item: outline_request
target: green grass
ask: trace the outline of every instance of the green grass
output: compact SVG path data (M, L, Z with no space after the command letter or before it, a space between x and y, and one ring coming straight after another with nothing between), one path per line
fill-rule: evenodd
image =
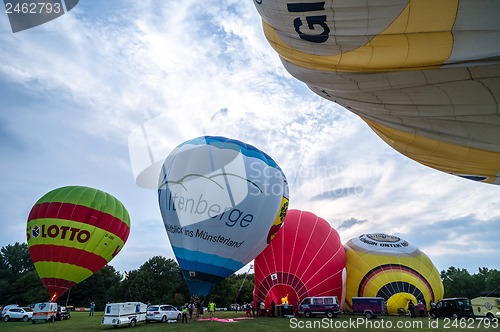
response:
M188 324L174 323L170 324L154 323L147 324L143 322L139 323L133 329L127 326L116 328L101 325L103 312L97 312L91 317L85 312L72 312L71 319L67 321L59 321L52 323L39 323L35 324L20 322L0 322L0 331L18 332L23 331L48 332L62 331L67 332L78 331L125 331L129 332L170 331L212 331L216 332L235 331L264 331L268 332L297 330L304 331L355 331L359 332L366 331L429 331L463 331L467 330L480 331L498 331L500 327L491 325L487 328L484 321L478 319L466 321L462 321L462 328L459 321L424 318L411 319L406 317L381 317L367 322L363 317L355 316L341 315L337 318L330 320L320 317L312 319L299 318L290 320L286 318L265 318L242 320L232 323L224 323L212 321L199 321L194 318ZM219 318L236 318L245 316L245 312L217 312L215 316ZM397 328L398 324L409 327L407 328ZM438 323L438 328L433 324Z

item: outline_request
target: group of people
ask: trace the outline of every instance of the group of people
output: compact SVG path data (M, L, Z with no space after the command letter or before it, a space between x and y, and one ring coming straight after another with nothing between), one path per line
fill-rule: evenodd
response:
M415 305L411 299L410 298L408 305L408 311L411 318L415 318L416 317L415 310ZM425 317L425 306L422 301L420 301L417 303L417 307L419 312L420 317Z
M181 323L188 323L188 315L191 321L195 307L196 309L196 318L201 319L203 318L204 310L204 301L201 301L196 298L192 298L190 302L185 304L182 308L181 313ZM216 304L212 301L208 304L208 310L210 319L214 318L214 314L216 309Z
M246 313L246 317L257 317L255 318L268 316L268 312L263 301L258 301L260 302L257 302L258 309L257 310L256 306L251 303L247 303L242 306ZM270 312L273 313L274 311L274 300L273 302L273 310Z

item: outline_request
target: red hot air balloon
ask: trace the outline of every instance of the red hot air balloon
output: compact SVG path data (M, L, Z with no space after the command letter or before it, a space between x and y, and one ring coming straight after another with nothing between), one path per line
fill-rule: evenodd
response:
M123 204L110 194L91 188L79 186L69 186L56 189L46 194L36 202L29 215L27 223L27 240L32 260L43 284L47 288L51 301L55 301L73 286L94 274L107 264L123 247L129 235L130 229L130 222L129 215Z
M289 210L282 227L278 232L272 242L254 259L255 282L254 299L259 302L264 301L266 308L270 308L273 300L276 304L281 304L283 299L287 299L288 303L296 308L302 299L309 296L335 295L343 302L345 290L346 264L345 252L338 233L327 221L311 213L297 210Z

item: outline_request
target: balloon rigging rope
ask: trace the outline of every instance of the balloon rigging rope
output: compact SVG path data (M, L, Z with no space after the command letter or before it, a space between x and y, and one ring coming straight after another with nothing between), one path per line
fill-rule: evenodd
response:
M298 169L294 179L292 187L295 188L295 185L297 180L299 176L301 167L307 151L308 151L308 147L311 140L311 137L313 133L319 126L318 118L320 113L320 111L316 111L313 120L313 124L308 135L306 143L300 160ZM321 98L319 107L317 108L321 110L323 106L324 100L324 98Z

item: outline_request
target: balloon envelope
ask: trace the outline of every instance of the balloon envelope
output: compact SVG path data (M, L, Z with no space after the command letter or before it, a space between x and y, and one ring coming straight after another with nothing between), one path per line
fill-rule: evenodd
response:
M175 255L192 294L207 295L213 285L241 268L259 254L272 239L284 220L288 205L288 187L285 176L280 168L268 155L254 147L239 141L222 137L204 136L185 142L172 151L163 164L158 191L159 203L166 230Z
M42 282L48 290L51 301L55 301L71 287L94 274L107 264L123 247L129 235L130 229L130 220L129 215L123 204L110 194L92 188L80 186L68 186L56 189L46 194L36 202L29 215L27 223L27 240L31 257Z
M274 239L254 261L255 280L254 297L255 301L264 301L266 307L270 309L272 300L277 304L281 303L282 298L288 298L288 303L295 306L306 297L311 296L336 295L340 303L344 299L345 285L345 267L346 262L345 253L339 235L336 230L332 228L328 222L312 213L298 210L288 210L284 224Z
M285 67L291 74L308 85L313 92L344 107L358 115L388 144L405 155L425 165L450 173L474 180L500 184L500 117L498 113L500 93L500 21L497 17L500 10L500 1L451 0L447 1L419 0L389 0L369 1L361 0L321 2L301 1L268 0L253 2L263 19L265 35L274 49L278 52Z
M345 243L347 273L346 304L345 309L352 312L352 297L381 297L386 298L389 314L398 314L398 307L406 310L410 299L415 305L421 300L429 310L431 301L436 302L444 296L444 289L439 273L428 256L413 245L396 236L379 233L380 234L364 234Z

